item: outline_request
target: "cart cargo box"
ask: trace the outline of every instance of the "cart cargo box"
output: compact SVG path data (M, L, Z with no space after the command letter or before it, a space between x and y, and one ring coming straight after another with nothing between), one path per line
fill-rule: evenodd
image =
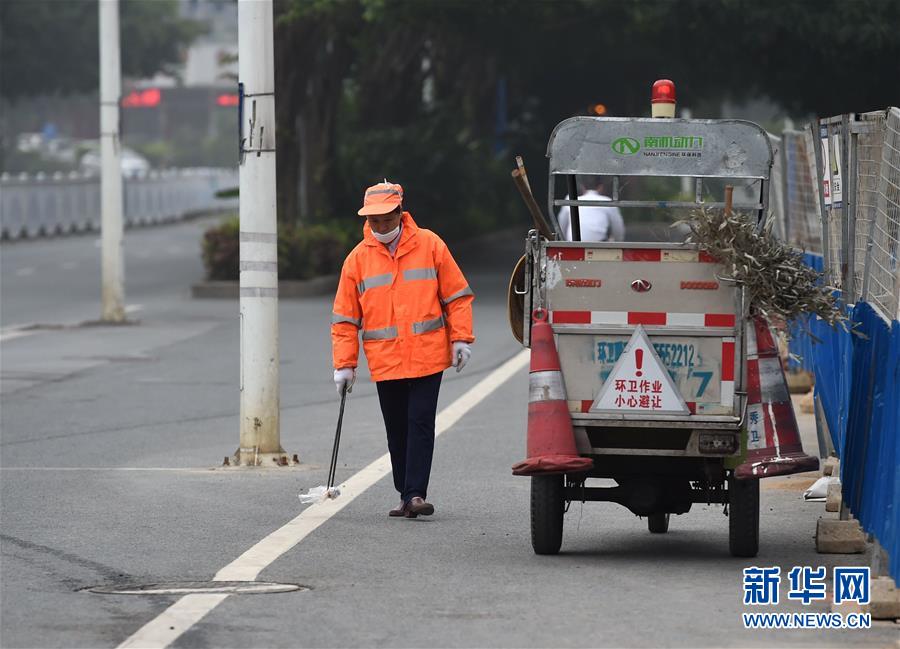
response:
M694 244L580 241L580 208L615 207L630 209L734 208L761 226L765 220L773 154L768 134L756 124L738 120L692 120L577 117L560 123L548 142L550 214L535 216L537 227L527 238L525 255L514 274L510 290L511 318L515 306L521 319L513 324L513 332L528 348L535 334L530 378L527 459L513 466L517 475L531 475L531 541L537 554L558 553L567 501L614 501L647 518L650 532L666 532L671 514L688 513L693 503L724 503L729 517L729 547L735 556L755 556L758 549L759 480L739 480L748 445L744 421L748 399L745 384L758 391L759 376L747 376L747 354L746 328L749 312L742 287L729 279L727 270ZM648 187L639 177L686 178L691 191L672 200L623 194L622 188ZM577 191L578 176L606 176L608 197L588 199ZM572 241L565 241L555 214L563 206L569 206ZM724 184L745 186L735 202Z
M545 246L546 284L546 307L555 333L571 412L577 422L586 424L617 420L675 420L719 422L737 425L740 415L735 388L735 367L740 365L741 291L718 277L722 268L705 254L687 245L571 243L555 242ZM658 362L665 369L688 412L661 412L660 388L643 387L650 370ZM637 325L641 325L652 345L656 358L642 356L612 373ZM610 388L619 393L613 408L596 403L603 387L615 380L627 382Z

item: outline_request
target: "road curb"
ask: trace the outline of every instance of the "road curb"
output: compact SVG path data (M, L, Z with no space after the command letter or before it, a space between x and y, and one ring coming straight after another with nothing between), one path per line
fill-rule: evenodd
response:
M338 286L339 275L329 275L305 280L287 280L279 282L279 298L287 299L311 297L329 294L334 292ZM197 299L239 299L239 281L208 281L191 285L191 297Z

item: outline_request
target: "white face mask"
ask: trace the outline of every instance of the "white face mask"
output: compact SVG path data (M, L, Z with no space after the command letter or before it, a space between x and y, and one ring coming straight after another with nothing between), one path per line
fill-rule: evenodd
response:
M400 224L396 228L384 234L379 234L373 230L372 233L375 238L380 242L384 244L388 244L392 242L398 235L400 231Z

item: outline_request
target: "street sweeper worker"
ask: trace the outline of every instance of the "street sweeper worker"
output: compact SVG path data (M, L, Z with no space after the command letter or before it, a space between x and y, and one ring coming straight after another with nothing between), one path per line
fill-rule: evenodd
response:
M367 188L359 215L364 216L363 239L345 258L333 308L331 332L333 349L334 381L339 394L352 387L356 377L360 335L372 379L376 384L387 436L395 487L400 494L400 504L390 511L389 516L413 518L434 513L434 506L426 501L434 446L436 408L443 370L453 365L459 372L469 360L473 341L472 308L474 294L447 247L437 234L416 224L411 214L403 209L403 187L386 181Z

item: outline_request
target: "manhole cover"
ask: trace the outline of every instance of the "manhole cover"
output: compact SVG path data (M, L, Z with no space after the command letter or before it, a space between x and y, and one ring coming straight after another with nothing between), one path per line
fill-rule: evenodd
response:
M138 585L126 585L98 586L85 589L90 592L98 594L133 595L178 595L198 593L227 594L260 594L279 593L309 590L309 587L298 584L265 582L215 581L217 582L167 582Z

